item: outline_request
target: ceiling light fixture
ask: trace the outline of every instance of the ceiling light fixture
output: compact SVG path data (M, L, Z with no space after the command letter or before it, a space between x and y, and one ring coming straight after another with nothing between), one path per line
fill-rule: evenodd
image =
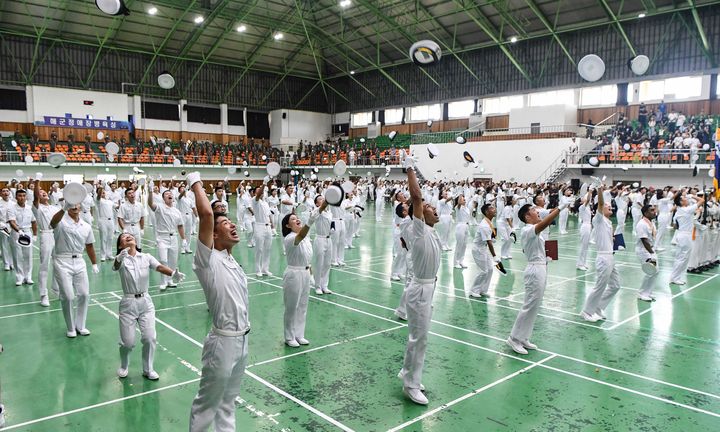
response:
M640 13L638 16L638 18L643 18L647 15L644 13Z
M516 43L518 40L519 39L515 36L513 36L510 38L510 42L512 43Z
M246 26L244 25L240 25L237 27L237 31L240 32L245 32L246 30Z
M351 75L354 75L355 73L354 69L353 71L352 69L350 72Z
M341 0L339 4L341 7L346 8L350 6L351 5L351 1L349 0Z
M277 33L273 36L275 40L279 40L283 39L284 36L283 33Z
M147 14L153 15L157 14L158 10L156 7L153 6L149 8L147 12L149 13Z
M204 17L200 16L197 16L194 20L194 21L196 24L200 24L204 21Z

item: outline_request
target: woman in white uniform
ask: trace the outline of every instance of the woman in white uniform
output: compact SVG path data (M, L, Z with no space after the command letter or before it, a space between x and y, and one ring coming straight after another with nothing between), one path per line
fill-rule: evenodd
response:
M121 363L117 373L120 378L128 377L129 356L135 344L135 329L137 324L141 333L143 369L143 376L150 380L159 380L159 374L153 369L153 359L156 346L155 315L155 307L148 293L149 283L149 270L154 270L166 276L172 276L173 283L178 283L184 278L184 274L163 265L155 258L138 250L134 236L125 232L119 236L117 242L118 254L114 260L113 271L118 271L120 276L121 284L124 295L119 304L120 346L119 348Z
M587 271L587 254L589 247L592 229L592 210L591 212L593 192L589 187L586 196L581 198L582 202L578 211L578 222L580 225L580 249L576 263L576 269L583 271Z
M305 337L305 326L309 293L312 282L310 266L312 258L312 246L307 236L311 227L325 209L327 204L324 200L317 211L311 214L306 225L303 225L298 216L292 213L285 216L282 221L282 233L284 238L283 243L287 258L287 267L284 274L283 281L284 303L285 307L284 318L284 333L285 343L290 347L298 347L302 345L308 345L309 341Z
M120 206L111 200L106 198L106 190L101 187L97 187L97 202L96 206L97 210L98 229L100 240L100 252L101 262L112 259L112 239L115 228L114 215L114 211Z
M569 207L572 203L573 199L572 195L573 191L571 187L566 187L563 191L563 193L559 200L559 206L563 207L563 209L560 213L559 220L559 230L560 234L567 234L567 225L569 213Z
M466 250L467 242L469 234L468 227L471 217L471 213L466 204L465 196L461 194L455 198L455 209L457 220L455 232L456 244L454 258L454 268L461 269L467 268L463 262Z
M501 247L501 259L512 259L511 252L511 247L512 243L510 235L513 229L512 225L513 217L513 210L512 197L506 197L506 202L499 217L497 219L497 224L498 234L503 243ZM498 201L502 201L502 197L498 197Z
M448 190L444 190L441 199L438 200L437 208L439 216L439 222L436 228L438 234L441 242L443 251L450 251L451 249L449 245L450 234L452 222L452 211L453 209L451 204L452 200Z
M270 210L270 217L272 225L272 236L278 236L277 227L279 223L280 211L278 207L280 201L277 194L278 190L273 184L270 189L270 193L266 199Z

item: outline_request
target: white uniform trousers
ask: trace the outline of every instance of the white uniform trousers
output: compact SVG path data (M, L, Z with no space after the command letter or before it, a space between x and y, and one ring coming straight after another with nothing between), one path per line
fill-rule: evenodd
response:
M155 320L155 307L148 293L138 297L132 294L125 294L123 299L120 300L119 307L119 320L120 336L119 349L121 361L121 367L127 370L129 363L129 355L135 345L136 337L136 325L138 326L141 334L142 350L142 362L143 372L148 373L153 371L153 361L157 343L156 337Z
M271 229L269 224L261 223L254 223L254 243L256 244L255 255L255 265L256 273L268 273L269 271L270 252L272 240Z
M532 335L535 320L538 314L542 301L547 282L547 267L546 263L538 263L530 262L526 268L524 274L525 296L523 305L518 314L510 334L512 339L518 342L529 341Z
M620 288L620 278L618 270L615 266L614 257L611 253L598 253L596 260L596 271L597 273L595 286L589 294L586 299L583 311L590 315L600 312L604 310Z
M591 235L592 228L590 223L583 223L580 228L580 248L577 259L576 264L578 266L586 266L587 260L587 255L589 247Z
M659 272L655 273L657 274L651 276L643 273L644 276L637 296L646 297L651 297ZM644 251L642 254L638 254L638 258L641 264L645 263L648 259L652 258L650 254ZM675 280L671 278L670 280Z
M80 214L80 218L87 223L92 227L93 221L93 217L89 210L87 211L81 211Z
M614 233L615 235L623 233L627 215L627 210L625 209L621 209L623 210L618 210L616 213L617 225Z
M273 226L272 230L271 230L273 235L277 235L278 229L281 223L279 210L275 209L276 210L271 210L270 217L271 222Z
M468 237L468 223L457 223L455 231L456 243L454 257L454 264L456 265L460 264L462 266L466 250Z
M385 200L383 196L377 196L376 200L375 201L375 214L376 222L378 222L382 221L385 205Z
M5 269L8 270L14 265L14 254L13 250L11 246L12 239L4 234L0 233L0 248L2 255Z
M399 236L396 240L397 246L397 252L392 261L392 276L405 276L407 269L407 249L403 248Z
M131 234L135 237L136 243L139 247L142 247L141 242L142 244L142 238L139 223L135 223L133 224L129 223L125 223L124 226L123 233L127 233Z
M187 239L190 241L190 236L195 231L194 224L195 218L192 212L182 214L183 225Z
M406 277L405 282L399 303L399 304L395 311L395 314L403 319L407 319L407 293L412 281L413 277L412 261L411 256L411 251L406 251Z
M313 268L313 275L316 289L322 289L327 290L328 286L331 262L332 258L332 243L329 235L316 235L316 236L313 242L313 253L315 260L315 265Z
M150 227L156 227L156 219L155 214L153 211L149 211L147 217L148 215L147 221Z
M676 231L676 241L677 241L675 258L670 279L671 282L687 282L687 277L686 273L692 248L692 240L690 232L686 232Z
M486 246L479 250L473 246L472 253L473 259L477 267L478 272L472 284L470 292L477 295L482 294L487 294L493 274L494 262L490 253Z
M311 281L312 281L310 271L304 267L288 266L285 271L283 278L284 322L284 337L286 341L298 341L304 338L305 334L306 319Z
M559 216L559 230L560 234L566 234L567 232L567 225L568 221L569 211L566 207L565 209L561 210Z
M244 223L246 210L244 206L239 202L237 203L236 212L236 218L237 224L239 228L240 229L244 231L245 229Z
M27 247L23 247L18 244L17 240L20 234L13 231L11 237L14 259L16 283L23 283L21 282L32 280L33 259L32 254L33 249L32 232L28 229L23 229L22 232L24 232L31 237L31 244Z
M637 233L636 232L636 227L638 223L642 220L642 214L640 209L635 206L634 205L631 209L631 214L633 221L633 233L634 237Z
M100 255L101 259L113 259L115 254L114 255L113 251L114 224L112 219L98 219L98 227L100 243Z
M250 245L255 246L254 227L255 224L253 215L246 211L244 222L244 227L248 234L248 241Z
M512 241L510 235L512 231L509 225L503 224L497 227L497 232L499 237L502 242L500 253L500 257L507 257L511 256L511 251Z
M353 237L355 230L355 226L356 222L353 216L346 217L343 222L345 226L344 229L344 245L348 247L352 247L352 243Z
M657 222L658 220L658 225L656 237L654 243L658 248L663 246L661 242L668 231L671 218L671 214L667 213L663 213L658 216Z
M235 432L235 400L239 393L247 361L248 336L233 332L233 336L222 336L217 329L212 329L204 341L202 357L202 374L198 392L193 401L191 409L189 432L206 432L210 426L214 425L214 432ZM229 333L222 331L225 335Z
M432 303L436 279L421 279L413 278L407 290L406 298L407 302L408 334L408 340L401 374L403 377L404 387L412 389L419 389L421 384L423 368L427 345L427 338L431 323L432 311Z
M40 260L38 274L38 285L40 297L48 295L48 278L50 269L53 264L51 258L55 242L54 235L52 230L40 230L39 234L40 252ZM53 279L53 292L57 294L58 293L57 280Z
M166 233L157 233L156 238L158 250L158 257L161 264L166 266L173 270L177 268L179 248L178 241L178 234L174 233L170 234ZM172 276L163 275L161 277L161 281L163 285L169 284L172 280Z
M452 220L452 218L450 215L440 215L439 220L438 224L436 224L437 230L441 245L445 249L449 249L449 243Z
M702 264L702 254L704 238L704 233L701 229L696 227L695 230L695 239L691 241L691 248L690 257L688 261L688 269L694 269L698 267Z
M89 284L86 266L82 254L72 256L66 255L54 257L54 278L58 282L60 302L62 307L64 317L68 331L82 330L85 329L89 298ZM75 309L73 306L73 301L77 296L77 305Z
M331 231L331 239L333 255L332 256L332 263L337 265L344 262L344 234L345 230L344 221L341 219L333 219L335 229Z

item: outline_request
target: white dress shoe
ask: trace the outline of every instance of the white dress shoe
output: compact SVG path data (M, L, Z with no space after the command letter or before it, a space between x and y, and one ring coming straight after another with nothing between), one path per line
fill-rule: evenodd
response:
M86 328L82 329L78 329L77 332L79 334L83 336L88 336L92 333Z
M322 291L323 294L331 294L334 293L330 290L326 288L325 287Z
M520 344L527 350L537 350L538 346L529 341L524 341Z
M594 314L589 314L584 311L581 312L581 316L585 321L592 322L596 322L600 319Z
M323 293L322 289L319 289L319 288L315 290L315 293L318 295L322 295Z
M143 376L149 380L150 380L154 381L159 379L160 377L158 373L153 370L152 370L148 372L143 372Z
M510 336L506 341L507 345L511 347L513 351L519 354L526 355L528 354L527 350L522 346L522 344L513 340Z
M43 307L49 307L49 300L47 295L42 295L41 298L40 305Z
M68 331L67 330L66 335L69 338L73 338L77 337L77 335L76 331Z
M286 340L285 342L287 346L295 348L299 347L301 345L295 340Z
M403 380L404 377L403 370L402 370L398 373L397 377L401 380ZM420 386L420 390L422 391L425 391L425 387L421 382Z
M121 367L122 368L118 368L117 373L118 377L120 378L124 378L128 376L128 369L124 369Z
M309 345L310 342L307 339L303 338L297 338L296 341L301 345Z
M414 389L403 387L403 393L413 402L420 405L428 405L428 400L425 396L420 389Z

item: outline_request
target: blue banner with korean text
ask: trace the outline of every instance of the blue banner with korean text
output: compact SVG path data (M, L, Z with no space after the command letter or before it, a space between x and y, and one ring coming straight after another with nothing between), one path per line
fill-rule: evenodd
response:
M60 117L44 116L44 120L43 125L47 126L68 127L95 129L107 129L112 130L129 129L129 123L125 121L120 121L108 119L100 120L102 119L90 119L66 117Z

